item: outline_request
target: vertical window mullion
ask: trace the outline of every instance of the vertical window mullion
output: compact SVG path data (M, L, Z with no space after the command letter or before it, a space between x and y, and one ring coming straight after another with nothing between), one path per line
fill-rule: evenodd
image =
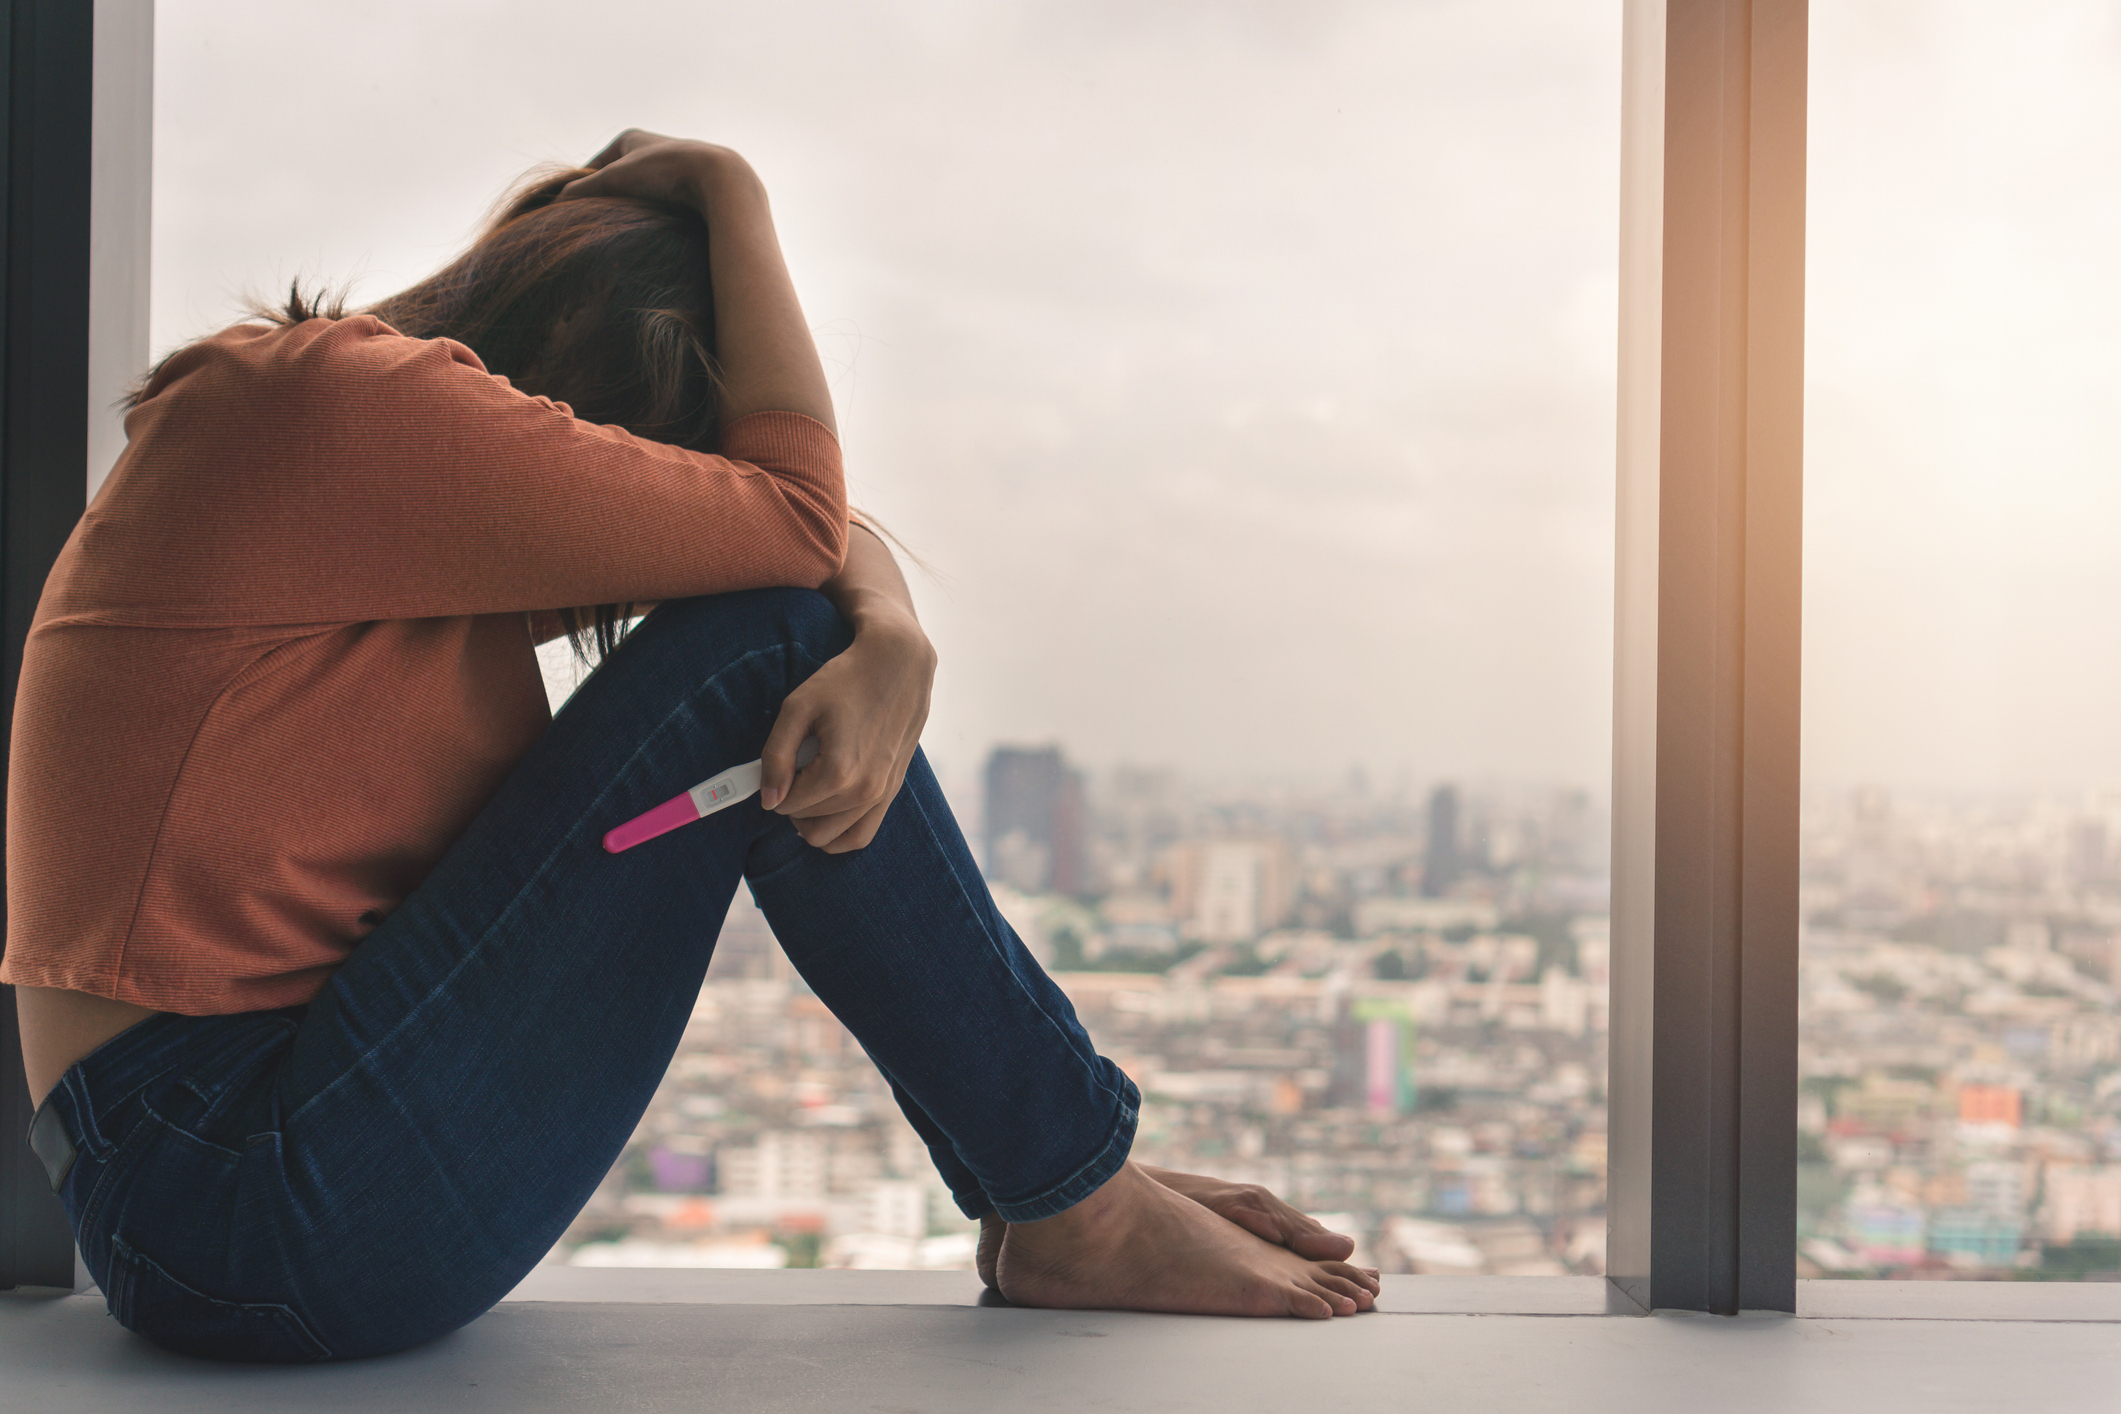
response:
M1612 1120L1609 1268L1613 1285L1638 1309L1794 1309L1797 743L1801 479L1805 0L1632 0L1627 11L1616 675Z
M5 96L0 101L0 190L4 190L0 265L0 626L4 626L4 686L10 723L27 632L47 574L84 508L85 495L124 443L114 401L146 365L153 40L153 0L0 0ZM12 988L0 988L0 1286L73 1287L81 1282L71 1232L25 1137L32 1111L21 1056Z

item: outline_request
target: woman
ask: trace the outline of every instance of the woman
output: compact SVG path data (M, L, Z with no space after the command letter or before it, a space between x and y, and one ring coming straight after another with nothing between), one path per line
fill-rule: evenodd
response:
M264 1362L360 1357L428 1341L487 1310L552 1246L624 1146L676 1047L736 883L747 880L794 964L875 1059L966 1213L983 1220L982 1276L1021 1304L1327 1317L1370 1307L1377 1276L1344 1262L1352 1246L1263 1193L1128 1163L1138 1098L996 912L917 746L935 660L888 549L847 514L829 396L755 174L729 150L629 130L586 169L528 187L453 266L364 314L334 319L303 304L179 350L149 376L128 419L129 449L67 544L42 597L20 680L9 807L7 956L38 1115L31 1134L117 1319L171 1349ZM600 848L603 833L705 776L761 756L760 797L618 855ZM567 631L608 656L549 725L532 644ZM657 606L621 644L617 625Z

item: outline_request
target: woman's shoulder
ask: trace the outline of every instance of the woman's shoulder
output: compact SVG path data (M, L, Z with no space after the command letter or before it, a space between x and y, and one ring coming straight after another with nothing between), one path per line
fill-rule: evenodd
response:
M366 382L461 378L466 371L485 376L484 366L470 348L449 339L408 338L372 314L352 314L339 318L318 317L295 322L239 322L180 349L159 364L140 391L136 407L175 397L207 396L238 391L254 405L258 395L297 395L311 387L343 396Z

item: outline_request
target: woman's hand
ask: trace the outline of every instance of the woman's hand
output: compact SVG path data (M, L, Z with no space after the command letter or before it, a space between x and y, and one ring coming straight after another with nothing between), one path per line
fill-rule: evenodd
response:
M638 129L627 129L587 163L595 171L564 186L556 199L562 201L591 197L613 197L646 200L704 210L712 175L742 175L756 182L747 163L732 149L704 142L672 138Z
M724 425L752 412L775 410L805 414L836 433L830 390L779 247L764 186L743 158L726 147L628 128L591 161L595 171L562 187L557 200L605 197L638 199L691 207L709 227L708 256L714 299L715 343L722 389L721 413Z
M928 711L937 657L912 614L881 609L858 619L854 644L825 664L786 699L763 751L762 805L790 817L805 841L832 854L861 849L872 841L911 764ZM796 750L806 736L817 737L820 755L798 774L793 767Z

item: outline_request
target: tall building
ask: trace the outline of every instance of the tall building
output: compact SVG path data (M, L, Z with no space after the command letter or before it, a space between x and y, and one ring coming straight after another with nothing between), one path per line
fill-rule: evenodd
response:
M1158 878L1168 891L1171 916L1187 924L1201 941L1212 943L1248 941L1287 921L1294 904L1295 871L1288 847L1278 838L1186 841L1165 852L1158 864Z
M1088 891L1087 824L1082 774L1068 765L1059 747L1032 748L996 747L986 764L983 829L986 877L1031 893L1083 894Z
M1421 892L1426 897L1442 897L1462 874L1464 862L1460 847L1459 801L1455 787L1445 784L1433 788L1428 802L1428 830Z

